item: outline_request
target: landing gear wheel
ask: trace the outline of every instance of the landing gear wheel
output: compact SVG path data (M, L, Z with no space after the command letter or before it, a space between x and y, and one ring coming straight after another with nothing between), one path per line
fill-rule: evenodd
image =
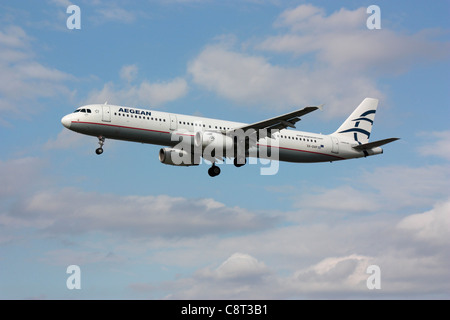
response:
M103 136L99 136L98 138L99 140L98 144L99 142L100 147L95 150L97 151L95 151L97 155L101 155L103 152L103 148L102 148L105 142L105 138Z
M220 168L214 165L212 167L208 169L208 174L212 177L214 177L220 174L221 170Z

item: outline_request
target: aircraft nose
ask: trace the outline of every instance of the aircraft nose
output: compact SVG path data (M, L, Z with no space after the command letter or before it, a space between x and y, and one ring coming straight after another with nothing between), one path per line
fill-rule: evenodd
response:
M71 120L68 118L70 118L69 115L65 115L67 116L64 116L61 120L62 125L67 128L69 129L71 124Z

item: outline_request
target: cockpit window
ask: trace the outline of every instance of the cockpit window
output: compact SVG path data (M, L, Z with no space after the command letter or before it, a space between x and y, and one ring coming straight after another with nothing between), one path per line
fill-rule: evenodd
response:
M91 110L92 109L88 109L82 108L84 109L78 109L73 112L75 113L79 112L86 113L92 113Z

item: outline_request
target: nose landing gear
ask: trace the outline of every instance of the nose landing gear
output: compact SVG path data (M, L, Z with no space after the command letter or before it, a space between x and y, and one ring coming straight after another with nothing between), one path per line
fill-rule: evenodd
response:
M97 155L101 155L103 152L103 148L102 148L105 142L105 138L103 136L99 136L98 138L99 140L98 144L99 142L100 147L95 150L95 151Z

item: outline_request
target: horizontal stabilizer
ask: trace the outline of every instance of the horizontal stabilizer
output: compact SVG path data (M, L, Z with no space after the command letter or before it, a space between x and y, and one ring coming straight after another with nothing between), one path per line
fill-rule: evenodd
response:
M399 138L388 138L390 139L385 139L359 145L353 146L354 149L360 151L371 149L377 147L390 143L394 141L399 140Z

